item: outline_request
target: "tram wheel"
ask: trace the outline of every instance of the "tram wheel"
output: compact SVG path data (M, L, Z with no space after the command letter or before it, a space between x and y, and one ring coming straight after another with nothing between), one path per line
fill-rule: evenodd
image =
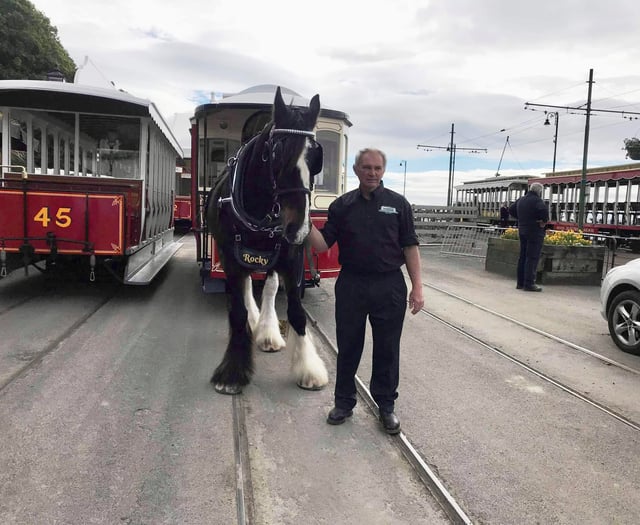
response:
M632 290L628 290L617 295L612 302L608 312L608 322L609 332L614 342L619 348L625 352L636 355L640 355L640 292Z

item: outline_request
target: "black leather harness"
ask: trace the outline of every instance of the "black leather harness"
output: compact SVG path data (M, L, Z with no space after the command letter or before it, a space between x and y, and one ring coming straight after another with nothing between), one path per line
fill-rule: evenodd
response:
M311 177L321 171L323 160L322 146L315 141L315 133L311 131L272 128L269 133L269 137L264 144L262 155L262 161L267 163L270 180L272 204L271 210L263 217L258 219L246 212L243 199L243 185L249 154L256 146L262 134L253 138L238 151L235 157L230 158L227 164L229 172L229 195L218 200L219 209L227 206L235 220L234 225L234 255L239 265L254 271L268 271L276 264L280 252L282 237L282 222L280 214L281 209L279 200L281 195L300 191L310 196L312 188L301 187L295 188L278 188L273 166L274 157L277 155L278 141L273 137L279 134L302 135L311 138L311 145L307 146L306 159ZM259 239L262 246L267 242L271 246L266 250L259 250L251 247L251 239Z

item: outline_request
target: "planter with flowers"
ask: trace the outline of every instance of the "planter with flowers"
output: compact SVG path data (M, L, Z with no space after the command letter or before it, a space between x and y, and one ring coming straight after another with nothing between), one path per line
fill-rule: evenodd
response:
M567 284L600 285L603 270L605 247L593 245L590 240L584 238L581 232L569 231L551 231L546 234L537 269L537 283L550 283ZM498 238L489 238L485 264L485 270L516 278L517 266L519 254L518 230L510 227Z

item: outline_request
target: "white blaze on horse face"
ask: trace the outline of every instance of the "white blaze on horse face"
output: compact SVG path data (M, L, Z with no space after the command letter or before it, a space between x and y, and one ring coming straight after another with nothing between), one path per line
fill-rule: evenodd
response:
M296 234L293 244L302 244L310 231L310 199L305 197L305 207L304 218L300 228ZM306 146L298 160L297 164L304 188L310 189L310 174L309 169L305 160L307 147Z

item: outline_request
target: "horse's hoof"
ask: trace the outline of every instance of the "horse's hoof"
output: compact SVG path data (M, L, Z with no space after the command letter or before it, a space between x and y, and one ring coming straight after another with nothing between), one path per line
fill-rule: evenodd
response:
M282 349L280 348L275 348L272 346L258 346L259 350L266 353L273 353L278 352Z
M318 391L324 389L325 385L316 385L306 386L300 383L296 383L298 387L304 390L313 391Z
M267 338L256 339L256 346L260 351L269 353L278 352L286 347L286 342L281 338L277 338L265 337Z
M215 383L214 386L215 391L221 394L230 395L236 395L242 393L242 387L239 385L228 385Z

